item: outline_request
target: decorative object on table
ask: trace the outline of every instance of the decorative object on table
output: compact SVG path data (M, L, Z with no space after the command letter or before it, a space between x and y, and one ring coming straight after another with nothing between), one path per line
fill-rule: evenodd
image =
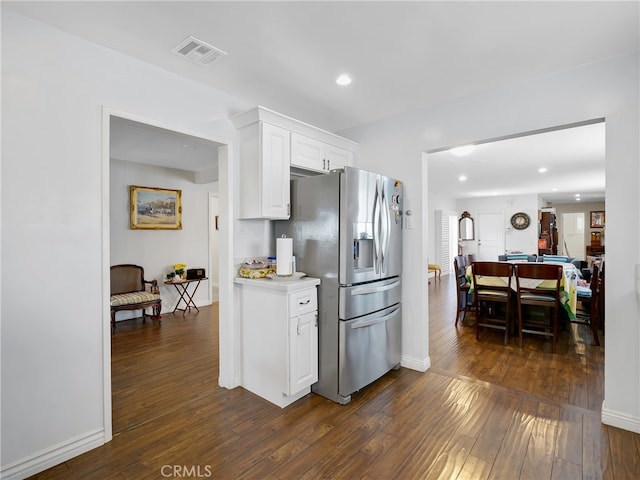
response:
M282 235L282 237L276 239L276 273L280 276L289 276L293 274L293 239Z
M186 279L189 280L198 279L202 279L206 277L205 269L203 268L192 268L186 270Z
M515 229L519 230L523 230L529 227L530 223L530 219L529 215L523 212L519 212L514 214L511 218L511 224Z
M240 267L238 271L238 276L243 278L260 279L276 273L276 268L275 261L263 257L261 258L257 258L247 259Z
M169 229L178 230L182 229L182 225L181 218L182 214L181 199L181 190L176 190L130 185L130 229Z
M186 264L182 263L177 264L173 265L173 267L175 274L174 281L179 281L186 280Z
M605 226L605 211L591 211L590 214L590 227L593 228L604 228Z

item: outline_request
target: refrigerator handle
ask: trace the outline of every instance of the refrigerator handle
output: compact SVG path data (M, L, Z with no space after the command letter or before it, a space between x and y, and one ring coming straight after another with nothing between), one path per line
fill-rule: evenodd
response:
M367 286L351 289L351 296L371 294L374 293L378 293L392 289L396 287L400 284L400 280L395 281L395 282L387 284L388 285L373 287Z
M379 233L380 225L380 205L379 186L376 181L376 188L374 196L373 209L373 230L374 252L374 269L376 274L380 272L379 257L380 259L380 231Z
M388 255L388 251L390 231L390 220L388 204L384 189L382 189L381 210L381 270L383 273L386 269L385 261L386 261Z
M399 308L397 308L390 313L384 316L369 320L362 320L355 322L351 325L351 328L354 329L366 327L385 322L391 318L397 315Z

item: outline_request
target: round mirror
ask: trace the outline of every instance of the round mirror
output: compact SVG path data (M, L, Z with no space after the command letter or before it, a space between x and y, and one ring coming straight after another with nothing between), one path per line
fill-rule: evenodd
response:
M468 211L464 211L461 216L459 220L459 240L474 240L474 221Z

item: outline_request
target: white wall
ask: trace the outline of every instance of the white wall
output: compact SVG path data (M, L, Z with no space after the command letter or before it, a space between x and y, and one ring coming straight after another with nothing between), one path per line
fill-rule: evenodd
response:
M602 234L601 242L604 246L606 241L605 229L590 228L590 211L606 211L605 202L591 202L585 203L579 202L575 202L570 204L557 204L551 205L556 211L556 218L558 225L560 247L562 247L562 236L563 228L562 213L579 213L581 212L585 214L585 227L584 240L585 246L591 244L591 231L603 233ZM585 251L581 252L572 252L574 257L585 258Z
M461 199L457 200L457 209L461 212L467 210L474 219L476 232L475 241L465 241L465 253L477 253L478 233L478 226L477 221L479 213L503 213L505 222L504 227L504 239L505 251L509 252L518 251L529 254L537 254L537 241L538 237L537 218L537 195L523 195ZM514 229L510 222L511 216L518 212L523 212L529 215L531 223L527 229L521 230Z
M640 200L637 186L640 179L639 160L639 57L634 53L549 75L479 95L449 101L436 106L339 133L360 143L359 156L365 167L405 180L405 205L414 211L415 229L405 231L404 251L423 252L421 262L416 255L405 255L403 275L403 355L410 356L415 363L428 363L428 306L424 300L426 288L425 272L430 232L425 223L430 206L425 190L428 176L424 162L428 156L422 152L597 118L606 118L607 238L607 334L606 338L604 422L640 432L640 314L636 289L636 268L640 260Z
M3 10L2 15L2 234L1 418L2 476L6 478L33 473L102 443L111 436L103 406L111 394L103 388L110 372L103 369L103 357L109 353L110 337L103 324L108 315L108 268L104 277L103 264L109 265L109 236L103 232L103 216L109 206L108 178L108 163L102 164L103 105L232 146L235 132L228 116L254 106L204 86Z
M179 170L138 164L111 159L110 178L110 235L111 253L110 264L132 263L144 266L146 279L158 279L162 301L162 312L171 312L180 298L175 286L163 284L175 263L186 263L188 268L202 267L209 271L209 193L218 193L218 183L194 184L192 173ZM129 225L129 185L137 185L181 190L183 228L179 230L130 230ZM199 286L193 298L197 306L211 304L209 280ZM117 320L140 316L139 312L118 312ZM180 308L184 308L184 303L180 303ZM190 286L189 293L194 289Z

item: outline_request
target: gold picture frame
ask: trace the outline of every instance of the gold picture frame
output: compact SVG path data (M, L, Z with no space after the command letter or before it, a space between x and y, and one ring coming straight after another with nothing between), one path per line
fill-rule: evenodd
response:
M605 226L605 211L591 211L590 214L590 227L593 228L604 228Z
M160 188L130 185L130 229L158 229L182 230L182 217L181 190L177 190Z

